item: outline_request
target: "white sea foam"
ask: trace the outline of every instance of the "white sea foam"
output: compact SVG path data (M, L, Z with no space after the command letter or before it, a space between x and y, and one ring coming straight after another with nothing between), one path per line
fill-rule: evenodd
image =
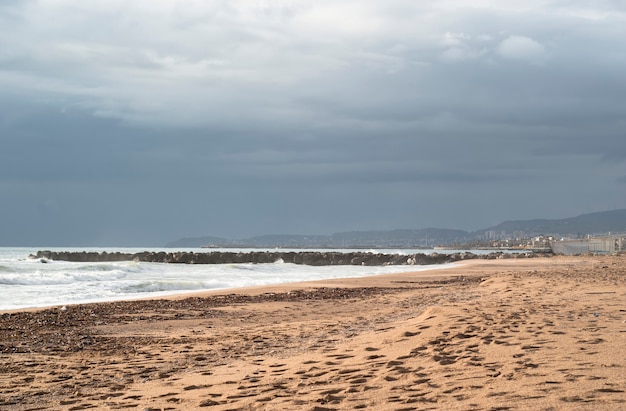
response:
M203 290L211 290L335 278L358 277L395 272L425 270L443 266L377 266L373 267L353 266L314 266L297 265L281 261L271 264L237 264L197 265L126 262L86 263L29 259L28 255L38 251L33 249L0 248L0 310L47 306L159 296ZM98 251L135 253L146 249L74 249L69 251ZM416 250L376 250L376 252L411 254ZM198 249L192 251L207 252L212 250Z

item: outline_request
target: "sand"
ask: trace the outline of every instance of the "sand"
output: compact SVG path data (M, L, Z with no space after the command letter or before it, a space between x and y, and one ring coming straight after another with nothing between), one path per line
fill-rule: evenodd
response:
M293 284L169 299L69 306L0 315L0 410L124 410L359 410L626 410L626 256L472 260L450 269L355 279Z

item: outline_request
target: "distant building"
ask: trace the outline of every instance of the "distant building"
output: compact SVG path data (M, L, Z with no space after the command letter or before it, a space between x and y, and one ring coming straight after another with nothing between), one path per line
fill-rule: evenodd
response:
M611 235L605 236L591 237L583 239L552 241L550 243L553 253L558 254L570 255L591 253L598 254L609 254L626 252L626 235Z

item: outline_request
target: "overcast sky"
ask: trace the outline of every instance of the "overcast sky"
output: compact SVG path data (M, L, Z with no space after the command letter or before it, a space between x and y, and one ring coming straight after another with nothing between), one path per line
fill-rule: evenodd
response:
M50 246L130 245L159 246L182 237L209 235L239 238L262 234L331 234L339 231L436 227L475 230L513 219L570 217L589 212L626 208L626 2L620 0L434 1L394 0L325 1L117 0L5 0L0 5L0 245Z

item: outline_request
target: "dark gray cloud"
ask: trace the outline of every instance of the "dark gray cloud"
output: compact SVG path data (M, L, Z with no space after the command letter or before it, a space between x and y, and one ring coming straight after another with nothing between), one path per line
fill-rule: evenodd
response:
M0 13L3 34L0 40L0 219L1 244L65 245L116 244L159 245L176 238L197 235L240 237L265 233L331 233L335 231L435 226L474 229L512 219L569 216L587 212L624 207L626 88L626 7L619 2L532 1L519 5L492 1L382 2L244 2L109 1L88 3L45 1L2 2Z

